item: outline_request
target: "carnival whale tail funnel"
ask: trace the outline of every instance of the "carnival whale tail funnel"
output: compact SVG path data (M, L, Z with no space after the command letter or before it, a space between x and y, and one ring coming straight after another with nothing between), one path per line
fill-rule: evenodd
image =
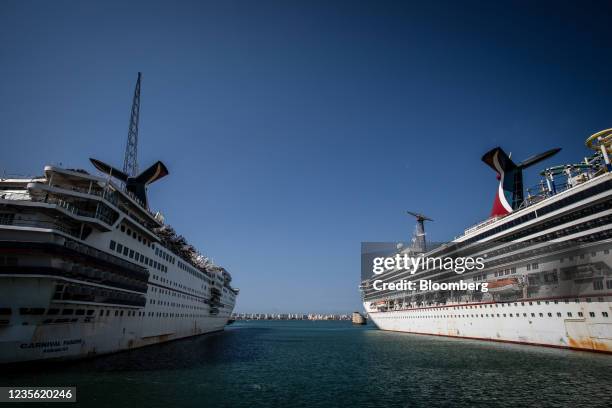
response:
M146 186L163 177L169 174L169 173L165 165L160 161L158 161L147 169L140 173L138 176L132 177L108 164L98 160L90 158L91 163L100 171L113 177L125 183L126 189L138 198L147 209L148 207L148 202L146 192Z
M523 177L522 170L546 159L559 152L562 148L555 148L531 157L516 165L507 154L500 147L496 147L483 155L482 160L496 172L499 182L497 193L495 197L491 213L491 217L505 215L519 208L523 201Z

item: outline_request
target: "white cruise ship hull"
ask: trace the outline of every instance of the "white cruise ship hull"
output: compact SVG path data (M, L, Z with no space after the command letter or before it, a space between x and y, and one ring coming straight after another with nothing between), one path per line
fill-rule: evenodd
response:
M608 301L602 302L588 302L580 298L578 303L573 299L567 303L563 300L535 301L461 305L412 309L408 310L383 312L370 312L369 317L378 328L382 330L420 334L464 338L525 344L612 353L612 325L603 315L612 311L612 303Z
M223 330L229 318L230 311L214 316L145 318L151 313L156 315L161 308L145 307L139 314L134 308L111 307L106 306L50 302L55 286L63 280L44 277L0 277L0 298L11 301L12 305L34 305L49 310L55 306L62 305L64 310L73 310L73 314L66 316L58 315L53 323L32 323L34 316L13 316L14 325L0 326L0 364L42 360L63 360L81 358L117 352ZM84 315L74 315L79 310L83 311ZM91 318L87 319L87 312L91 310ZM63 323L60 320L77 320ZM106 317L106 310L111 312Z

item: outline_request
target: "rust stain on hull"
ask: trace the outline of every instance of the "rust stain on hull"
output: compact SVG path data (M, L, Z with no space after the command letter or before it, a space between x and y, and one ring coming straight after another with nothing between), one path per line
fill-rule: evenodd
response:
M520 341L475 337L456 335L449 335L429 333L382 329L381 330L401 333L421 335L432 336L466 339L484 341L488 341L506 343L528 345L563 349L567 349L579 351L596 352L610 354L612 354L612 350L604 344L600 342L591 342L595 345L589 348L583 347L580 343L576 342L572 344L573 339L570 339L570 345L568 346L540 343Z
M583 338L575 339L571 337L568 337L570 348L582 349L591 350L605 352L612 352L608 346L604 343L593 339L594 338Z

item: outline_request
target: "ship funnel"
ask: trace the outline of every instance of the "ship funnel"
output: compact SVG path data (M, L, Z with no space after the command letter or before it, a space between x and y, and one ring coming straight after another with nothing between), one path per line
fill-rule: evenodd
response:
M499 181L499 185L491 213L491 217L505 215L519 208L523 201L523 179L522 170L546 159L559 152L561 148L555 148L531 157L516 165L511 159L500 147L496 147L483 155L482 160L496 172Z
M135 177L129 176L125 173L101 161L91 158L90 159L91 163L100 171L111 176L124 183L127 191L131 193L140 200L143 206L148 209L148 202L146 192L146 187L155 181L169 174L169 173L165 165L160 160Z
M432 219L422 214L417 213L409 211L407 211L408 214L416 218L417 222L412 244L412 249L416 252L424 252L426 249L426 243L424 223L426 221L433 221Z

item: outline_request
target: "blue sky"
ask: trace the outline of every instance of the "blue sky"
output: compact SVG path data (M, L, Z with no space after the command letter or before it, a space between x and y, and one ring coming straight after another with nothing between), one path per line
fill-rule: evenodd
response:
M478 158L498 144L520 159L552 147L564 148L549 164L578 160L588 153L582 144L589 133L612 126L612 42L611 9L603 2L341 2L315 1L121 2L3 1L0 5L0 120L1 126L0 172L37 175L48 162L92 170L86 159L91 156L122 166L135 73L143 71L143 81L139 153L141 169L161 158L172 175L150 187L151 206L164 212L167 221L201 250L234 273L234 285L242 289L237 312L339 312L359 309L360 241L409 240L414 225L403 213L408 209L428 213L435 221L428 225L430 240L445 241L488 215L496 186L495 176Z

